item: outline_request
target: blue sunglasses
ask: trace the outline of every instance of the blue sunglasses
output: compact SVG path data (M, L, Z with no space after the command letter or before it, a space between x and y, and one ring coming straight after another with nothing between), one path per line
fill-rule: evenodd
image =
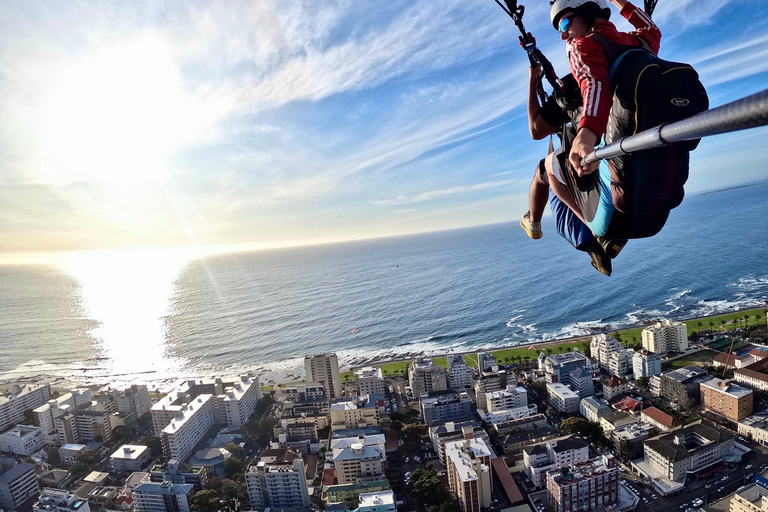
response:
M563 33L567 32L570 26L571 22L571 18L573 18L576 14L574 13L560 20L559 25L559 31Z

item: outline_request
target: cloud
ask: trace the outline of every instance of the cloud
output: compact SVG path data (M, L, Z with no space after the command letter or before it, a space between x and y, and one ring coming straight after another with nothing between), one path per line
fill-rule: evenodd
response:
M399 205L423 202L445 197L459 195L464 195L471 192L490 190L508 186L519 183L519 180L502 180L504 181L487 182L455 187L448 189L430 191L421 193L411 197L401 196L391 199L373 201L377 205Z

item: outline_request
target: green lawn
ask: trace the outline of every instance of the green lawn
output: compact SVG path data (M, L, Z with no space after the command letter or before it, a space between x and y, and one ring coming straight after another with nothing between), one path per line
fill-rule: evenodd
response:
M718 353L718 352L711 350L702 350L688 356L670 361L663 364L664 369L675 369L690 365L697 366L699 365L695 363L706 363L711 364L712 360Z

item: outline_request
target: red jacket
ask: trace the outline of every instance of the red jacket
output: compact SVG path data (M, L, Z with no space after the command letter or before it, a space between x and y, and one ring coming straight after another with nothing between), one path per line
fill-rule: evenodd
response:
M600 138L605 131L612 103L609 82L609 69L602 46L596 41L588 37L580 37L567 42L566 47L573 76L577 79L582 94L583 108L579 128L586 127L594 131ZM640 37L648 43L654 54L658 53L661 36L660 30L645 12L628 2L622 10L620 14L630 22L637 30L629 33L617 31L614 25L608 21L597 21L591 31L602 35L620 44L639 47L639 43L633 36Z

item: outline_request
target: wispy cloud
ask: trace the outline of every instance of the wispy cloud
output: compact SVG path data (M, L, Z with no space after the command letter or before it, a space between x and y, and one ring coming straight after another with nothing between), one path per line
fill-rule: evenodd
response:
M437 190L421 193L414 196L399 196L395 198L375 201L373 203L377 205L399 205L423 202L439 198L443 198L448 196L463 195L472 192L482 191L510 186L520 182L517 180L506 180L502 181L479 183L471 185L455 187L448 189Z

